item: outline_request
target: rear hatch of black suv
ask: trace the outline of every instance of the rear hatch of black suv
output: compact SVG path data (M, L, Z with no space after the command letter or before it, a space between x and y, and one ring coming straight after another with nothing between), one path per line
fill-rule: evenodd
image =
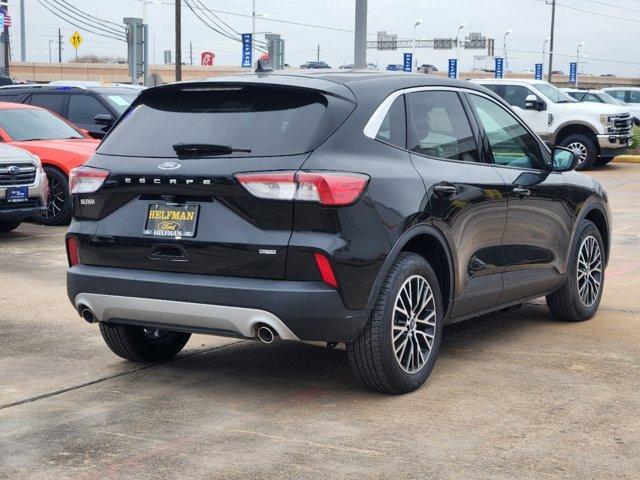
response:
M170 85L144 91L119 121L100 146L95 156L73 178L75 232L79 233L79 253L83 264L125 268L273 279L285 279L287 248L292 230L294 201L283 201L291 197L291 178L312 152L340 126L355 108L355 98L344 85L316 79L282 78L276 83L262 77L248 76L247 80L231 79Z

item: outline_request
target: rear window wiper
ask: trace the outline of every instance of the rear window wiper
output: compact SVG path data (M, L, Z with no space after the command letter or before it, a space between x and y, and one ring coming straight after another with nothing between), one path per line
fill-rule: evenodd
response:
M251 149L242 147L234 147L226 145L193 143L179 143L172 146L175 152L180 156L194 156L217 155L225 155L237 152L247 153L251 153Z

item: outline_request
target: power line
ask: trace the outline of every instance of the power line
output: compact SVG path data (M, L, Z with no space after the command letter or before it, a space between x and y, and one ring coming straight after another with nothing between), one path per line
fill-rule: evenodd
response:
M84 23L92 27L111 34L116 35L124 35L124 29L120 31L104 25L98 21L92 20L82 16L83 14L75 12L73 8L70 7L65 4L60 3L61 0L46 0L54 3L53 8L57 7L59 12L68 16L79 22Z
M71 20L67 17L56 11L55 8L48 3L45 4L46 0L37 0L39 4L51 13L62 20L78 28L94 34L100 36L108 38L119 41L126 41L126 39L121 37L120 38L109 34L102 33L98 31L95 31L89 28L85 25L80 25L74 21Z
M69 2L65 0L54 0L58 3L64 3L75 11L76 11L91 19L95 20L103 24L106 23L114 26L120 29L124 32L127 28L122 25L102 18L96 17L88 13L81 10L77 7Z
M633 19L614 15L603 13L593 11L571 6L564 4L556 2L556 5L563 8L581 12L589 14L608 18L630 22L635 23L640 23L640 19Z

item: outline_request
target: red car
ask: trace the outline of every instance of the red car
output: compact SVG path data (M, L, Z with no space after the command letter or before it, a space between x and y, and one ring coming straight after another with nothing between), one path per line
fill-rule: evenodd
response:
M29 105L0 102L0 141L22 148L40 157L50 185L50 195L47 213L38 220L45 225L61 225L69 223L72 213L72 208L68 185L68 181L70 170L83 164L92 156L100 141L91 138L87 133L46 109Z

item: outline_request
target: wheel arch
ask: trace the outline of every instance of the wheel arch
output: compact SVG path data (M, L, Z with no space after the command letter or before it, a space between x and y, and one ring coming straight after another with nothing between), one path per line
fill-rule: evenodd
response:
M603 206L599 202L594 202L585 207L581 213L578 224L584 220L589 220L594 224L600 233L605 247L605 265L608 264L610 253L610 226L608 221L608 217Z
M576 134L581 134L589 137L593 141L597 151L599 155L600 153L599 143L598 141L597 132L589 125L584 123L580 123L572 122L574 123L565 124L560 127L555 137L554 142L555 145L559 144L562 140L571 135Z
M372 310L385 278L394 262L401 252L411 252L420 255L430 263L438 279L442 295L444 318L447 318L452 307L455 281L455 274L453 257L450 247L443 234L437 229L430 225L418 225L407 230L396 242L379 272L370 294L367 304L367 310Z

